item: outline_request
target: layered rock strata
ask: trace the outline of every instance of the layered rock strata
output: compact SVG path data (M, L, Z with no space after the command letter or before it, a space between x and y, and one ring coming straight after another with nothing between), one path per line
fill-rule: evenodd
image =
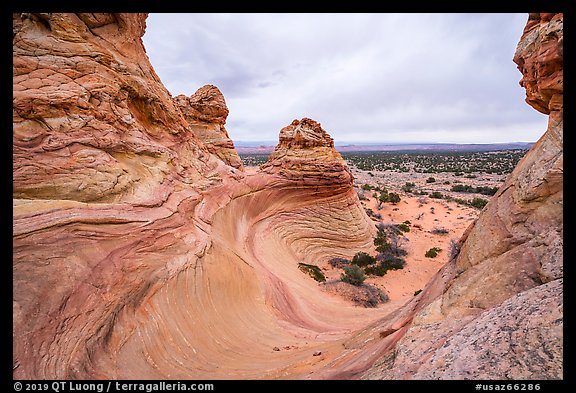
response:
M243 164L225 127L225 123L229 112L223 95L217 87L212 85L205 85L196 91L192 96L179 95L173 98L175 103L181 110L191 129L194 133L204 144L209 151L227 164L239 169L243 169Z
M353 189L353 179L328 134L312 119L300 119L281 130L279 145L259 172L240 172L224 129L227 111L220 93L206 85L191 97L172 99L150 66L141 42L146 14L15 14L13 18L14 45L13 152L13 374L16 379L168 378L191 379L226 378L432 378L535 379L563 378L562 350L563 305L562 22L562 14L531 14L515 55L527 92L527 102L550 116L548 130L523 159L460 242L460 251L410 303L398 308L391 303L368 311L322 292L317 283L298 269L298 262L311 263L337 256L350 258L357 251L369 249L375 229L362 208ZM218 131L212 135L202 133L209 128Z
M548 129L520 162L460 241L460 253L446 265L415 300L350 341L357 342L361 339L368 343L363 349L381 353L369 359L361 359L354 353L347 354L340 365L317 373L317 377L387 379L563 379L563 373L563 60L563 14L531 14L516 50L514 59L523 75L520 84L526 88L526 101L537 110L549 115ZM375 338L382 331L392 332L381 340Z
M350 188L353 178L345 162L335 149L333 140L321 126L318 122L308 118L304 118L300 120L295 120L289 125L281 129L278 144L275 149L270 155L267 162L261 168L264 172L278 174L299 184L308 186L312 185L320 187L327 185L331 187L335 185L341 185L345 188Z
M343 162L334 162L335 151L324 149L329 167L338 163L347 184L324 182L323 196L315 195L315 185L304 185L279 173L244 174L231 145L224 141L227 109L223 98L214 86L203 87L190 98L173 100L151 67L142 44L146 14L14 14L13 21L14 40L13 159L13 359L14 379L150 378L275 378L304 374L310 365L308 353L324 342L332 342L376 317L334 298L318 302L322 294L315 281L304 275L296 265L333 255L347 256L370 243L371 224L358 202ZM323 168L322 157L316 156L311 167Z

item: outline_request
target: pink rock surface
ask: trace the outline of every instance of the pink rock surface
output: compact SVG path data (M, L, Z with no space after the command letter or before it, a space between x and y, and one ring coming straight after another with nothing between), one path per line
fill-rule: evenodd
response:
M375 309L360 308L322 290L317 283L298 269L298 262L313 264L335 256L348 257L373 246L374 226L359 203L348 168L325 130L312 119L296 120L280 131L279 144L261 170L242 170L224 127L228 111L222 94L213 86L202 87L193 96L171 98L151 67L142 44L146 14L53 14L14 14L13 182L13 374L16 379L171 378L185 379L304 378L562 378L562 246L563 242L562 195L562 14L531 15L515 56L531 106L550 114L549 128L523 160L460 241L461 253L438 272L421 293L404 305L389 303Z
M212 85L205 85L196 91L192 96L188 97L180 95L173 99L184 115L191 129L194 133L204 144L209 151L214 154L224 162L229 165L239 169L243 168L242 162L224 126L229 112L223 95L217 87Z

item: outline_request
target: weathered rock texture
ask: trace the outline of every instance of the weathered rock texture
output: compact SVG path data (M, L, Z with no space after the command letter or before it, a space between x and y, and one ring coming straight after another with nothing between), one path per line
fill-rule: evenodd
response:
M349 190L353 182L353 178L345 162L335 149L333 140L321 126L318 122L308 118L304 118L300 120L295 120L280 131L279 142L275 149L270 155L268 160L261 168L266 173L277 174L294 181L298 185L307 187L314 186L320 192L327 186L330 192L334 192L335 187L339 186L344 190Z
M175 97L174 101L184 115L195 135L202 141L209 151L215 155L227 164L239 169L243 168L242 162L224 126L229 112L223 95L217 87L212 85L205 85L196 91L192 96L188 97L181 95Z
M418 299L408 305L401 318L389 318L379 329L395 323L407 329L402 338L363 374L363 378L411 379L563 379L563 127L562 14L531 14L516 51L514 59L523 75L521 82L527 93L526 101L536 109L550 115L547 131L521 161L461 241L461 252L436 277Z
M141 42L146 14L14 14L13 21L14 40L13 157L13 375L17 379L161 378L562 378L562 64L562 15L532 15L514 57L525 76L528 102L551 116L548 130L532 148L460 242L461 251L414 300L390 313L390 303L376 309L358 308L323 291L316 282L298 269L298 262L311 263L337 256L346 257L370 248L375 228L361 207L352 186L352 176L321 125L310 119L297 120L281 130L279 145L260 171L241 171L223 126L228 112L218 89L206 85L191 97L171 98L150 65Z
M205 86L191 97L172 99L151 67L141 42L146 14L14 14L13 21L14 96L13 101L13 216L13 361L15 378L49 379L94 378L274 378L302 375L327 360L326 356L312 357L318 346L331 343L379 316L330 297L320 301L324 294L315 281L298 270L298 262L314 263L316 258L350 255L370 244L373 229L352 188L351 177L345 184L324 182L324 193L318 195L315 184L304 184L278 173L246 174L230 166L241 167L223 127L228 111L222 96L215 87ZM314 165L301 161L306 167L345 166L333 149L324 148L325 157L314 156Z

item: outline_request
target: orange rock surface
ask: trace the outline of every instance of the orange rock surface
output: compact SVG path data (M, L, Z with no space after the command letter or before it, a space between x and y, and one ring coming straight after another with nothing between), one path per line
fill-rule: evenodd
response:
M392 301L374 309L361 308L322 290L318 283L298 269L298 263L320 264L335 256L350 258L358 251L373 248L374 224L367 216L353 188L353 178L326 131L312 119L296 120L281 130L279 144L260 170L244 170L224 127L228 111L222 94L213 86L204 86L190 97L171 97L150 65L141 40L146 24L146 14L13 14L13 64L13 376L17 379L173 379L366 378L562 378L562 185L562 14L531 16L514 57L523 73L529 103L551 116L548 130L522 161L460 241L461 250L416 297L402 305Z

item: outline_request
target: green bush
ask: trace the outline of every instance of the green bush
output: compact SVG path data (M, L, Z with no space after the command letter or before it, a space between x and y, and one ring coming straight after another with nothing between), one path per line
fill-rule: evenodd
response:
M388 270L396 270L403 269L406 263L404 259L396 257L388 257L380 264L383 266Z
M480 198L474 198L469 202L470 206L472 206L481 209L485 207L485 206L488 202L487 200Z
M441 199L443 198L442 192L441 194L439 191L435 191L429 194L429 196L430 198Z
M378 197L379 202L383 203L385 202L389 202L389 195L387 191L382 191L380 194L379 199Z
M407 192L412 192L414 187L416 186L415 183L411 182L406 182L405 185L402 186L402 191Z
M388 199L388 201L394 204L398 203L402 200L401 199L399 195L400 194L394 193L390 193Z
M370 266L365 267L364 272L368 275L372 275L383 276L390 270L396 270L403 269L406 263L402 258L399 258L388 253L381 253L378 258L381 262L376 265Z
M429 177L426 181L426 183L433 183L437 180L433 177Z
M353 285L358 286L362 285L365 279L365 275L364 271L360 267L356 265L352 265L352 266L344 268L344 272L341 276L341 281L346 282Z
M451 191L457 192L472 193L477 193L485 195L490 195L490 196L494 195L497 191L499 187L495 187L481 186L475 187L468 185L460 184L456 184L451 187Z
M425 257L431 258L435 258L441 250L441 249L437 247L434 247L425 252Z
M326 281L325 275L323 273L318 266L302 263L298 263L298 266L300 270L308 274L315 280L319 282L323 282Z
M372 256L364 252L360 251L360 252L356 253L353 258L351 262L353 265L362 266L366 266L375 263L375 258Z
M372 186L371 186L368 184L363 184L361 188L366 191L368 191L372 190Z
M351 261L344 258L336 257L332 258L328 261L329 265L335 268L342 268L350 265L351 263Z
M387 270L385 267L379 264L379 265L365 267L364 271L366 275L370 275L383 276L386 274Z

